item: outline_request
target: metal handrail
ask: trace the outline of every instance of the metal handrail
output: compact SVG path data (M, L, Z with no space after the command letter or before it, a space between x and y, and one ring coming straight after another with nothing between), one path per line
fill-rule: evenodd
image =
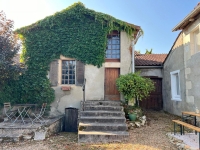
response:
M84 82L82 87L83 93L83 112L84 110L85 98L85 91L86 79L84 79Z

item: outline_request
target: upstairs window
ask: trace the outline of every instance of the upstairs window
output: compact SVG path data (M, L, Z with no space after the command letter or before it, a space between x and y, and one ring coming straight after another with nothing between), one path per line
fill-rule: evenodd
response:
M62 84L75 84L75 76L76 64L75 60L62 60Z
M170 72L171 78L171 88L172 100L174 100L181 101L180 88L180 81L179 72L181 71L178 70L176 71Z
M118 31L114 31L110 33L107 37L107 41L106 56L106 60L110 59L111 61L114 60L118 60L119 62L120 58L120 33Z

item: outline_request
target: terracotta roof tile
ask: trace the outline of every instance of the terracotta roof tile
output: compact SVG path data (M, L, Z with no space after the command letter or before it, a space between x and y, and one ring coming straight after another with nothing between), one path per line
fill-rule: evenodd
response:
M160 66L162 65L164 61L167 56L167 54L140 54L138 55L139 54L135 55L135 65L138 66Z

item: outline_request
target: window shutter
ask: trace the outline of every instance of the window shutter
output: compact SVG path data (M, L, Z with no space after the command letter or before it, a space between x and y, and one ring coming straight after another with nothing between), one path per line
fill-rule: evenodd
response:
M84 82L84 78L86 77L84 77L85 65L80 61L76 61L76 85L78 86L82 86Z
M58 60L55 60L51 62L50 67L49 77L51 84L51 86L57 86L58 82Z

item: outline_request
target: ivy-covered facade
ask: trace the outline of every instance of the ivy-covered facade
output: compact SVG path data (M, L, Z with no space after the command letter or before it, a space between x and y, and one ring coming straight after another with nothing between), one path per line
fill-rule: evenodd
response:
M119 76L119 74L125 74L131 71L131 42L137 34L138 32L142 31L140 27L135 25L124 22L109 15L94 11L86 8L82 3L79 2L51 16L49 16L29 26L24 27L15 31L20 36L23 43L23 49L21 59L27 67L26 72L21 76L17 82L10 83L9 87L13 87L17 86L17 98L22 102L30 102L34 103L45 102L51 103L52 107L52 113L58 111L63 113L65 107L80 107L80 101L83 100L83 94L82 87L85 82L85 94L86 100L113 99L120 99L118 91L112 91L111 89L115 88L115 78ZM109 86L110 89L103 88Z

